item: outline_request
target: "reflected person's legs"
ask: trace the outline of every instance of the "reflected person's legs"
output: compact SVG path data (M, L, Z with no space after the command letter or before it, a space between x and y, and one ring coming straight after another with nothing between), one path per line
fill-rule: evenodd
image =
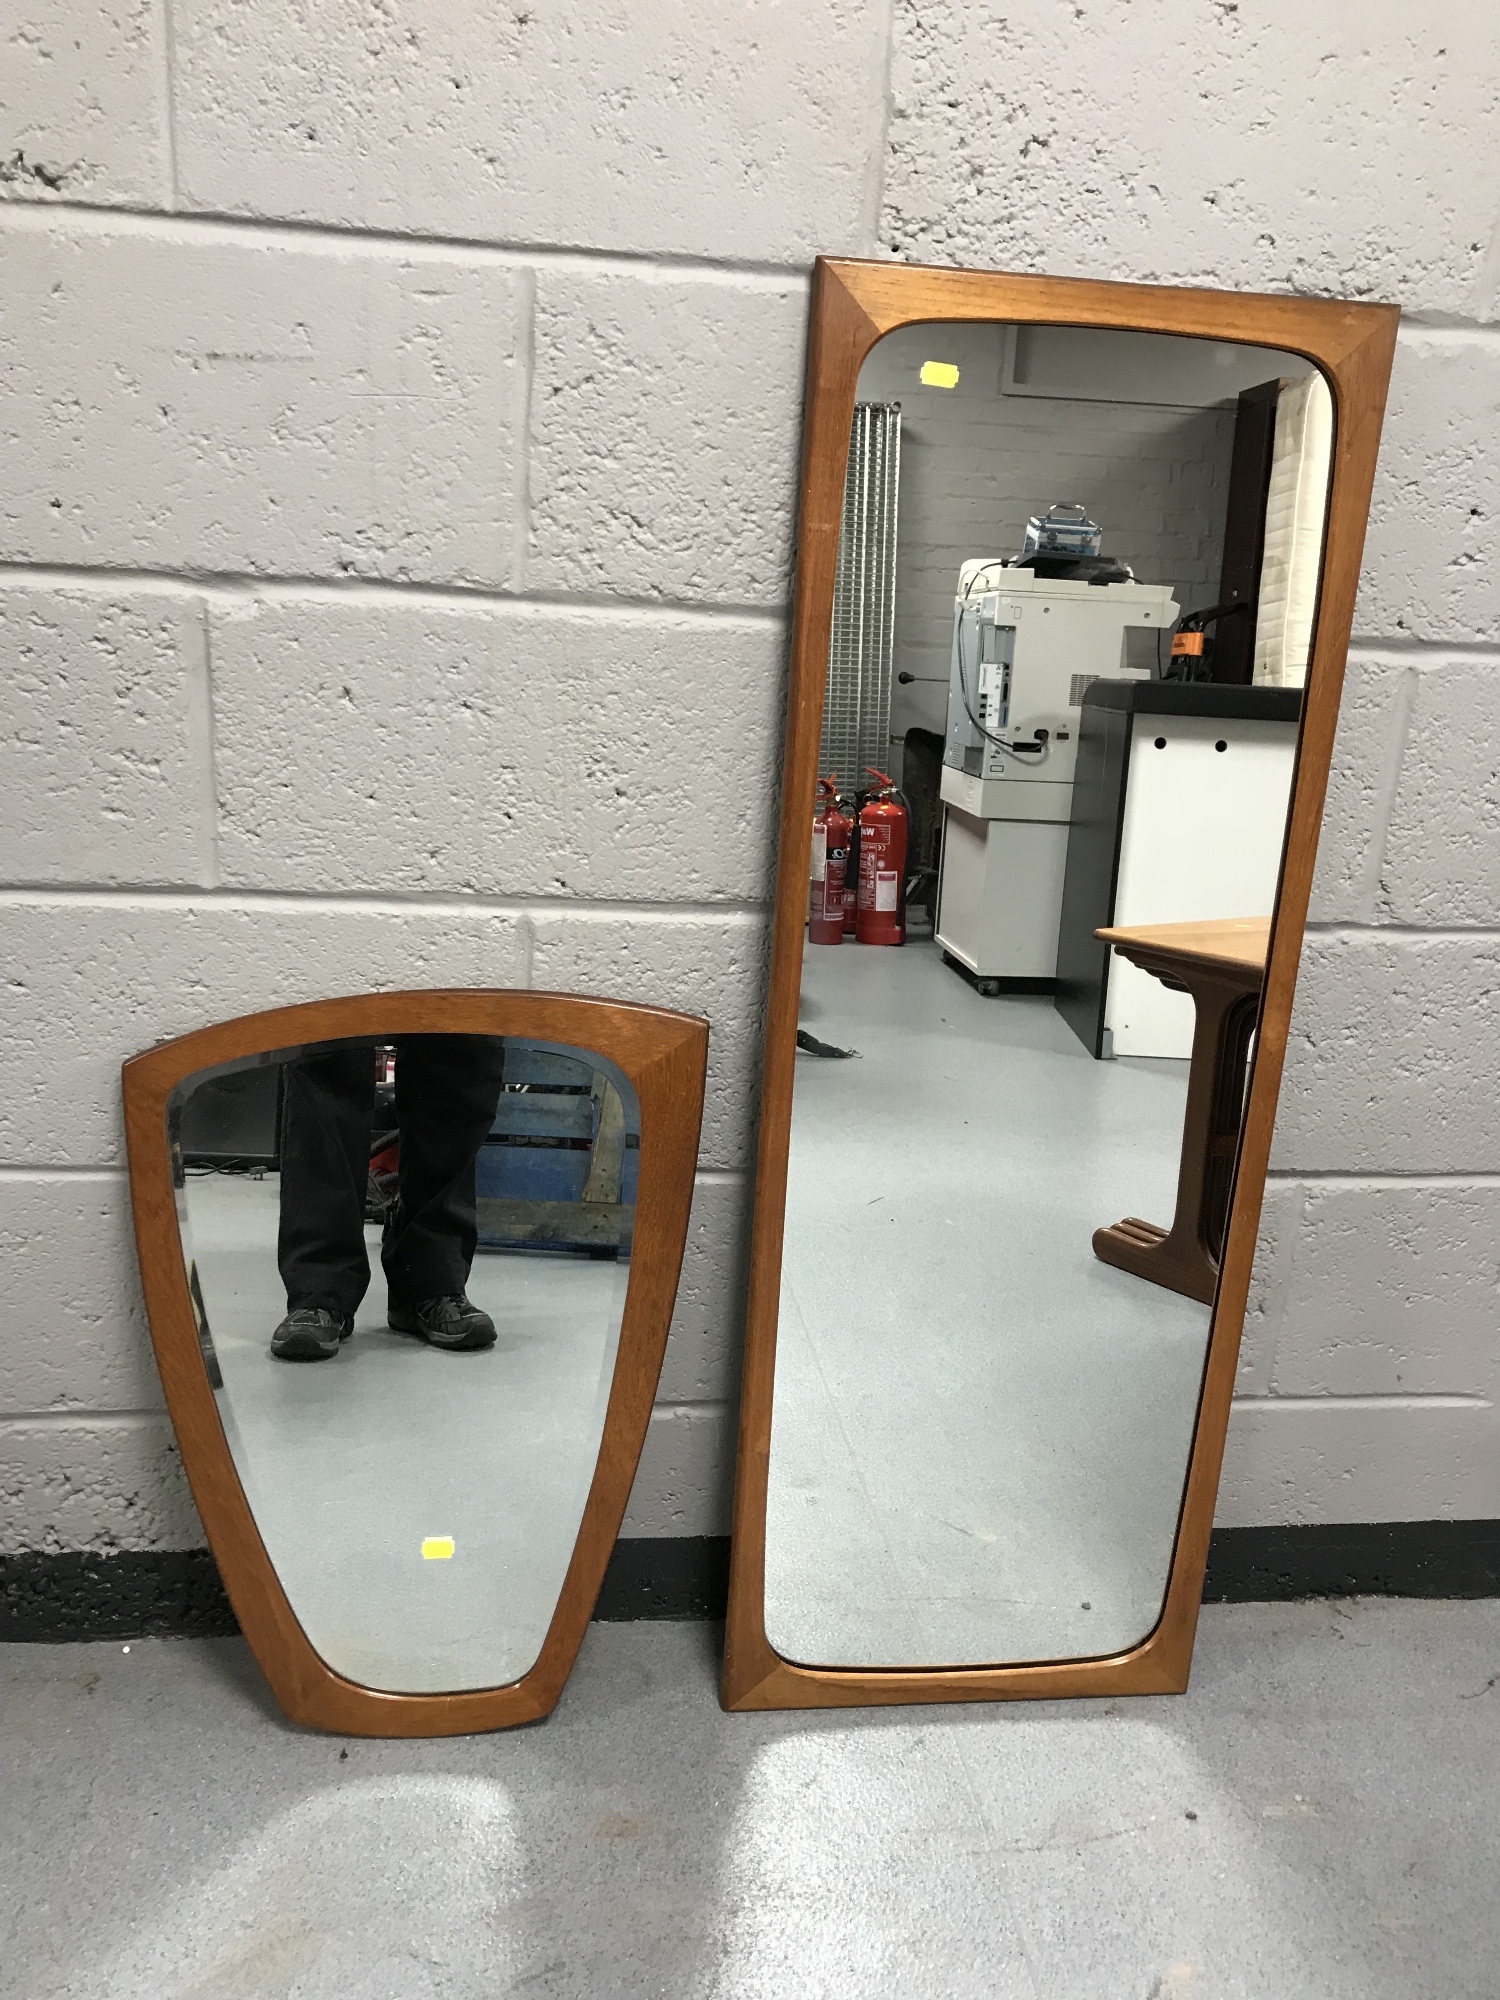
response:
M286 1359L328 1359L352 1329L353 1317L370 1282L364 1231L375 1082L373 1045L360 1043L318 1054L286 1065L282 1132L278 1261L288 1303L288 1316L273 1336L273 1352Z
M403 1036L396 1047L396 1110L400 1131L398 1203L386 1227L382 1256L390 1296L390 1323L399 1330L420 1334L436 1346L473 1348L494 1343L494 1323L464 1298L476 1244L475 1160L494 1122L503 1076L504 1042L492 1036Z

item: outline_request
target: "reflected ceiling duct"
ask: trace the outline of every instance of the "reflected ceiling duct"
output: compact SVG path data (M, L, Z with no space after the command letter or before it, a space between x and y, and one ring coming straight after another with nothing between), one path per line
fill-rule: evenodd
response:
M820 752L820 772L835 772L846 792L861 786L867 766L884 766L889 754L901 426L900 403L856 403L844 489L840 543L836 567L827 689Z
M1324 522L1333 446L1333 402L1325 380L1316 372L1282 387L1278 401L1266 510L1252 680L1259 685L1301 687L1306 679L1322 559Z

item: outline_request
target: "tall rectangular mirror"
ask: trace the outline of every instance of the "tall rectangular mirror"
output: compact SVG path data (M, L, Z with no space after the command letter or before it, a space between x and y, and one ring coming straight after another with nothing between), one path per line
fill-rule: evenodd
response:
M815 298L796 612L725 1683L730 1707L1177 1688L1186 1679L1396 318L1393 309L825 263Z

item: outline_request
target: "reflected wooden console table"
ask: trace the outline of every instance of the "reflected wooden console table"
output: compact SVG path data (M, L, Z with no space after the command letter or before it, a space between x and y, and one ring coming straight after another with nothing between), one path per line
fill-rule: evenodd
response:
M1169 1230L1132 1216L1094 1233L1093 1250L1100 1260L1211 1305L1215 1295L1244 1102L1249 1053L1258 1015L1269 938L1270 918L1244 918L1099 929L1094 935L1168 987L1188 993L1194 1002L1195 1019L1175 1216Z

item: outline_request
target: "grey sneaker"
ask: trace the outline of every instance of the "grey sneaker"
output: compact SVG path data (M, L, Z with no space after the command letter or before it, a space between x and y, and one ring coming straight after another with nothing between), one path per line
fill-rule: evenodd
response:
M332 1358L338 1354L341 1343L349 1338L353 1330L353 1319L340 1317L322 1308L293 1308L274 1331L270 1342L272 1354L278 1358L296 1361L314 1361Z
M389 1300L388 1325L394 1330L420 1337L433 1346L454 1351L487 1348L496 1342L496 1330L492 1319L462 1294L437 1297L406 1307L393 1299Z

